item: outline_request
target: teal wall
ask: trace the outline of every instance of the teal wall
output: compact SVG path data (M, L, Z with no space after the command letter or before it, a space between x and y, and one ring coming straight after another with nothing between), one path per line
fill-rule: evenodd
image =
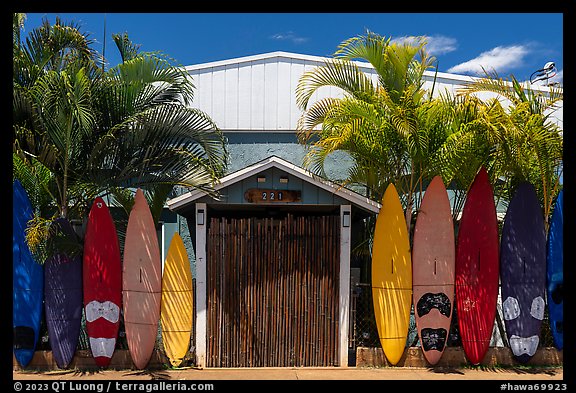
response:
M195 276L195 258L193 245L187 223L185 218L165 208L162 213L160 220L162 228L158 230L158 237L160 246L162 265L164 265L166 255L173 237L174 233L178 232L182 238L187 251L191 266L193 277Z
M263 160L274 155L279 157L298 166L303 167L303 161L306 154L304 146L298 143L297 137L295 133L280 132L271 132L263 133L248 132L244 133L226 133L230 158L228 169L228 173L231 173ZM347 170L352 164L352 160L346 153L338 152L329 156L325 163L325 169L329 179L334 180L341 180L347 178Z

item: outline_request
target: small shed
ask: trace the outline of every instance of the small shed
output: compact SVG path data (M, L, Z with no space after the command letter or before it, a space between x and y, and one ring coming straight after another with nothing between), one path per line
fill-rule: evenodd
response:
M195 346L197 365L201 367L282 367L305 366L348 366L348 336L350 325L350 258L351 238L355 223L379 211L380 205L360 194L326 180L276 156L272 156L222 178L215 188L220 193L217 199L197 189L169 200L167 207L187 220L193 244L196 264L195 321Z

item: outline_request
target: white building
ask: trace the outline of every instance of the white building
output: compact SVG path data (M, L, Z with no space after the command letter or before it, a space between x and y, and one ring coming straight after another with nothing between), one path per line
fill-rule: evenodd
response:
M305 151L296 138L297 123L302 113L296 103L295 92L299 79L304 73L324 64L326 58L283 52L274 52L189 66L185 68L193 78L196 89L193 107L203 110L227 136L231 161L226 176L218 187L223 199L216 201L199 192L185 193L170 200L167 207L174 213L166 213L163 234L163 245L169 244L173 232L178 230L182 234L191 257L196 285L195 349L198 366L252 366L347 365L350 322L350 271L351 267L350 246L354 222L379 211L379 204L310 174L301 168ZM330 354L329 358L313 357L319 348L313 344L303 349L306 361L295 359L293 344L276 342L272 336L266 348L223 347L222 339L234 341L243 332L264 334L258 321L244 322L223 316L242 303L224 304L224 289L215 283L210 264L210 220L215 217L221 225L227 220L254 219L256 223L271 217L279 222L289 215L309 217L313 214L341 217L337 220L339 250L335 257L339 266L330 277L322 277L312 283L317 286L324 278L340 291L328 295L319 289L318 301L336 302L331 310L309 316L318 324L322 323L321 314L337 319L338 323L323 325L327 337L314 336ZM445 90L454 94L459 87L475 78L453 74L426 72L424 88L430 89L435 80L435 95ZM326 163L326 174L336 182L346 177L344 170L351 162L345 154L334 154ZM256 203L245 196L254 190L273 192L297 192L299 196L291 201L263 200L262 193ZM315 93L312 100L342 95L338 89L325 87ZM254 288L245 283L233 287L232 297L242 298ZM273 360L260 362L252 358L265 349L277 357ZM295 322L286 328L297 342L304 336ZM376 74L371 65L359 62L360 69L376 78ZM224 326L232 326L233 330L226 338L219 335ZM553 116L562 125L563 113L561 108ZM297 269L287 273L287 282L293 283L291 274L299 274ZM284 294L287 303L297 301ZM545 92L545 88L533 86L534 90Z

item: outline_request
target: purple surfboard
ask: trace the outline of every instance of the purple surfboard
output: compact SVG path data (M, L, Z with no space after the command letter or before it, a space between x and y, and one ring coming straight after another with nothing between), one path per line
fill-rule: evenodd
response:
M82 259L81 255L73 257L61 253L53 256L46 261L45 266L45 311L50 343L55 361L60 368L67 368L74 357L79 338L81 323L83 294L82 289ZM69 222L63 218L58 218L53 225L58 225L63 234L70 237L75 237L74 232Z
M523 363L527 362L535 353L539 345L540 333L545 307L546 263L546 239L543 214L535 189L530 183L523 182L517 188L515 194L509 204L502 232L501 243L501 289L503 313L507 337L512 351L517 360Z

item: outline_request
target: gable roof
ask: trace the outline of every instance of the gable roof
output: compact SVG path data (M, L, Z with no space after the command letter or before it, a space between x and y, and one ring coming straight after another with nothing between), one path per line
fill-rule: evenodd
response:
M325 57L280 51L275 51L266 53L251 55L241 57L190 65L184 67L188 71L192 71L209 68L243 64L257 61L274 59L287 61L296 60L313 63L319 63L316 65L323 65L325 61L331 59L330 57ZM373 68L373 67L370 63L366 62L355 61L355 63L362 67Z
M330 61L334 57L328 56L309 55L282 51L274 51L270 52L240 57L203 63L188 65L184 67L188 72L203 70L213 68L247 64L254 62L271 60L286 61L296 60L319 66L324 65L326 61ZM459 84L466 83L479 79L479 78L466 75L455 74L443 72L436 72L428 70L424 72L425 78L441 78L452 81ZM366 72L374 71L374 66L370 63L365 61L353 60L354 63Z
M274 51L265 53L251 55L203 63L188 65L184 67L188 72L235 65L240 65L265 60L273 60L273 59L286 61L297 60L316 65L324 65L325 62L333 59L333 56L325 56L311 55L281 51ZM441 79L456 84L461 85L483 79L483 76L474 76L429 70L424 71L424 79L427 80ZM366 61L353 60L353 62L366 71L370 71L375 72L372 64ZM535 84L530 86L531 90L549 93L549 87ZM512 82L506 82L505 84L512 87Z
M378 213L382 205L362 195L321 177L313 174L308 171L277 156L270 156L268 158L223 177L220 181L214 188L218 191L273 167L280 169L317 187L332 193L367 211L374 213ZM194 190L171 199L167 203L168 208L173 211L181 210L190 204L207 195L204 191L198 190Z

